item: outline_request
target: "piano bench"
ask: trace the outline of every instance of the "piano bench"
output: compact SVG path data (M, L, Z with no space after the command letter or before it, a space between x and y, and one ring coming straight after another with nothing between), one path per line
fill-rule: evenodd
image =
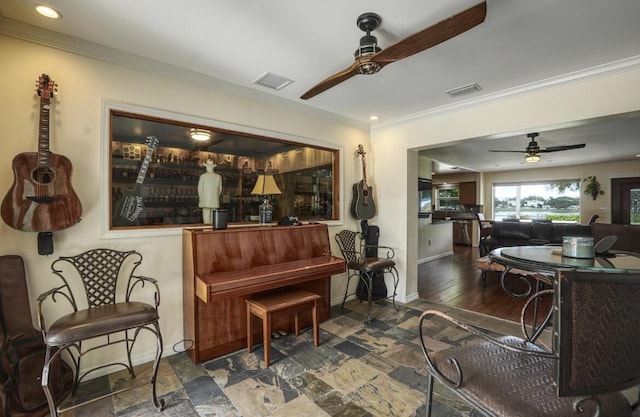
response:
M295 309L295 335L300 336L299 308L307 304L312 304L312 315L314 346L319 346L319 329L318 308L317 303L322 297L309 291L296 289L283 291L277 293L264 295L256 295L246 299L247 309L247 346L248 352L252 352L253 348L253 339L252 314L262 319L263 327L264 359L267 367L270 367L270 346L272 329L271 324L272 314L278 312Z

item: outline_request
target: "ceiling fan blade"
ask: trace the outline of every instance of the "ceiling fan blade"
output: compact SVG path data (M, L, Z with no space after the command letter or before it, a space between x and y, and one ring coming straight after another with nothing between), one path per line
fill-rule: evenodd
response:
M578 144L574 145L569 145L559 146L549 147L544 149L540 149L539 152L543 152L545 153L561 151L568 150L584 148L587 145L583 144Z
M487 8L485 0L483 2L437 23L421 31L409 36L398 42L384 49L371 57L371 61L384 65L403 59L437 45L465 32L485 21Z
M327 78L319 83L303 94L300 98L306 100L315 96L327 90L352 77L358 73L358 66L361 61L356 61L349 67L344 70L333 75Z
M489 152L503 152L520 153L528 153L528 151L524 151L510 150L489 150Z

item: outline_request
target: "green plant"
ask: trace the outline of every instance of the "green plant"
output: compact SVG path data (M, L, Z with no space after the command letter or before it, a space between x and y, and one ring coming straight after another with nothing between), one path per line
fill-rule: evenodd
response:
M588 194L592 196L595 201L598 195L603 195L604 191L601 188L601 184L596 178L596 176L589 176L582 181L586 183L585 190L585 194Z

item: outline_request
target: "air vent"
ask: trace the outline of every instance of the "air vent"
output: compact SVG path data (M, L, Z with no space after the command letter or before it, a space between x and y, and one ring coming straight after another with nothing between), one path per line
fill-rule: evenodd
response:
M277 90L279 90L292 83L293 83L293 80L274 74L267 72L252 82L256 84Z
M465 95L471 94L482 90L479 84L475 83L466 85L449 90L445 92L452 97L455 98Z

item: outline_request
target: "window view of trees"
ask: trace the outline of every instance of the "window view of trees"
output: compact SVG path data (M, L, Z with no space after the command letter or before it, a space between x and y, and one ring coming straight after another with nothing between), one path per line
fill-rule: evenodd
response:
M532 183L506 184L493 184L493 216L495 220L516 219L524 221L580 222L580 180L565 180L559 181Z

